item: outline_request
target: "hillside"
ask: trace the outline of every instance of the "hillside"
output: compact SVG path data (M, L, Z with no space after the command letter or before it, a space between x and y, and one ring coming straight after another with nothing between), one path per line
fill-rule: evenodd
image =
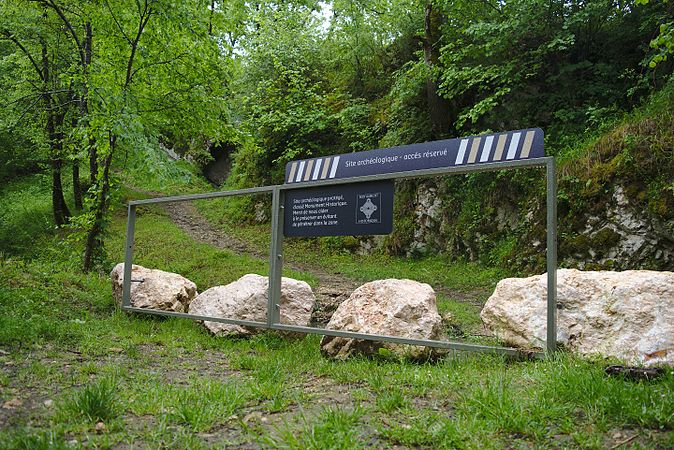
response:
M672 80L640 107L588 137L556 152L558 164L558 228L559 258L561 266L590 269L671 269L674 264L674 84ZM441 252L458 259L478 260L484 263L514 268L524 272L539 272L545 269L545 222L544 172L535 169L528 172L489 174L443 178L399 185L397 211L400 222L392 236L377 242L379 248L409 255L420 255Z

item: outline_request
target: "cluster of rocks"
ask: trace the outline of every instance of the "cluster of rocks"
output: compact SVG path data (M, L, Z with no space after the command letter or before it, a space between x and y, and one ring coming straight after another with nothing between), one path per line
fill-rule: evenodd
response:
M585 356L598 355L641 365L674 364L674 273L649 271L594 272L563 269L558 271L558 343L569 350ZM350 338L330 334L332 330L383 336L395 336L413 339L442 340L444 336L443 320L438 313L435 293L430 285L411 280L386 279L369 282L359 287L338 306L325 325L326 334L321 341L321 353L340 360L356 354L377 354L383 349L403 357L428 358L432 350L426 347ZM268 278L250 273L227 285L213 287L199 294L194 283L180 275L133 265L131 281L131 307L183 312L202 317L223 318L251 322L244 325L210 321L202 322L209 331L218 336L248 336L261 329L252 322L266 324L268 299ZM482 310L481 317L488 331L507 345L523 349L541 349L545 348L547 295L546 275L527 278L509 278L500 282ZM284 277L281 284L280 323L306 327L312 325L312 313L322 311L310 286L305 282ZM121 303L124 264L118 264L111 273L114 297Z
M435 293L430 285L410 280L388 279L367 283L355 290L349 297L342 301L329 318L325 329L389 336L400 336L409 338L438 340L442 338L442 319L438 313ZM131 306L136 307L189 313L196 316L232 319L266 324L268 299L268 277L252 274L248 274L229 284L210 288L199 294L194 283L180 275L133 265L132 270ZM284 277L281 284L280 323L306 327L311 325L313 312L324 315L310 286L305 282ZM324 355L341 359L357 354L377 354L382 347L401 356L420 358L431 355L426 347L405 345L329 336L325 336L321 342L321 351ZM248 336L259 331L260 327L209 321L203 321L204 326L212 333L219 336ZM111 273L114 296L121 304L124 264L118 264Z

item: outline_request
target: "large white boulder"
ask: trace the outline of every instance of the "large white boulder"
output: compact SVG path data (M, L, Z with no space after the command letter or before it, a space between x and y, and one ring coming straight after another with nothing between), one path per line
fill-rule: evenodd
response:
M192 301L189 308L189 313L195 315L261 322L266 322L268 295L268 277L248 273L236 281L224 286L215 286L203 292ZM315 297L310 286L305 282L283 277L281 285L280 320L282 324L308 326L310 321L315 302ZM204 326L215 335L249 335L255 332L255 328L209 321L205 321Z
M409 338L439 340L442 334L442 320L437 310L435 293L430 285L410 280L389 279L370 282L356 289L349 298L340 304L327 325L327 329L382 335L397 336ZM339 359L344 359L355 354L376 354L380 348L385 348L401 356L416 358L423 358L429 355L431 350L425 347L402 345L385 342L378 342L330 336L324 336L321 341L321 351L324 355Z
M132 265L131 280L131 295L130 302L132 307L181 312L186 312L189 304L197 296L197 288L195 283L178 274L147 268L137 265ZM124 263L118 263L111 272L113 296L121 306L124 272Z
M674 273L640 270L619 272L605 271L581 271L573 269L562 269L557 271L558 285L557 291L558 311L558 342L571 351L584 355L599 355L619 358L631 364L653 365L674 363ZM500 339L509 345L525 348L543 348L546 334L547 278L546 274L527 278L512 278L501 280L480 314L486 326Z

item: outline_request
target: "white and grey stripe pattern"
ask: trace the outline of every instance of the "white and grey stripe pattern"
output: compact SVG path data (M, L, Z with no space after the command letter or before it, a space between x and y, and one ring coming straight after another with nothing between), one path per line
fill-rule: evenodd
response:
M286 182L289 183L305 181L311 181L329 179L335 178L337 171L340 156L327 157L309 160L297 161L291 163L290 170Z
M455 166L479 163L498 162L529 158L534 142L537 129L501 133L490 135L470 137L456 140L452 147L456 149L456 141L458 141L458 148L455 158L452 153L447 157L446 164ZM336 177L341 156L324 157L291 162L286 182L293 183L331 179ZM340 176L346 175L342 171Z
M459 145L459 149L454 164L458 165L475 163L476 161L483 162L496 162L506 160L512 160L516 158L519 151L519 158L525 158L529 157L535 134L535 130L528 130L522 140L522 132L518 132L468 138L462 139ZM477 158L479 154L479 161Z

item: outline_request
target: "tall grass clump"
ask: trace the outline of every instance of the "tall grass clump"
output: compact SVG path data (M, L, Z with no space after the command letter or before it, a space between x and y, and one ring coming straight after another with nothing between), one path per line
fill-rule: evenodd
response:
M359 423L364 414L364 410L359 406L352 409L347 409L339 407L326 407L313 423L305 423L305 427L301 432L290 426L280 431L279 437L269 437L263 440L263 445L273 448L308 449L351 449L366 448L359 436Z
M64 404L63 412L69 414L73 417L85 420L90 423L94 423L100 421L107 422L118 417L122 411L121 402L119 398L116 382L108 378L104 378L97 382L87 385L81 390L75 393L73 397Z

